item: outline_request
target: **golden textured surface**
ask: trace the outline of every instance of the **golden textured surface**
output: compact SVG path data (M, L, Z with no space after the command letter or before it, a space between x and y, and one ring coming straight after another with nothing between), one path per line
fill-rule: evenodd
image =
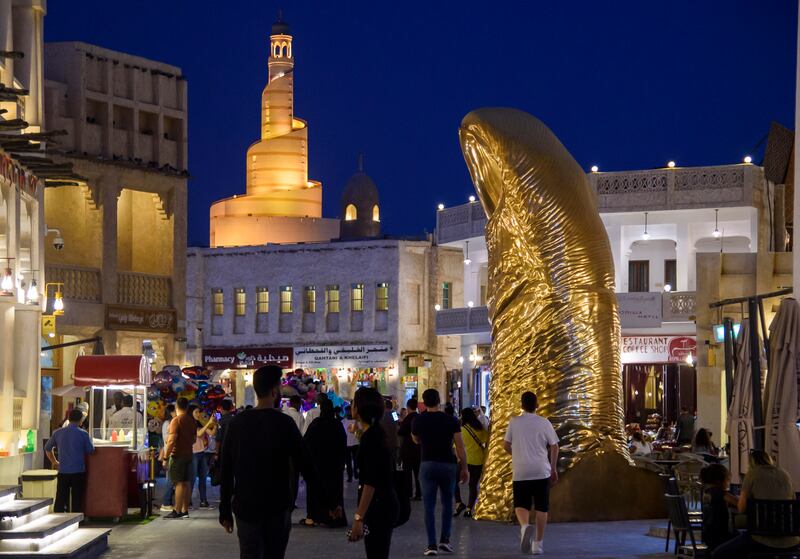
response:
M614 452L630 462L624 436L619 344L620 328L614 289L614 268L609 242L596 207L595 197L583 171L551 131L532 115L514 109L490 108L473 111L464 118L460 129L461 148L487 218L486 235L489 261L488 304L493 336L490 392L492 429L476 517L504 521L512 515L511 462L502 445L509 419L521 412L520 397L525 390L533 390L539 398L539 413L552 422L560 438L559 471L567 471L586 457Z

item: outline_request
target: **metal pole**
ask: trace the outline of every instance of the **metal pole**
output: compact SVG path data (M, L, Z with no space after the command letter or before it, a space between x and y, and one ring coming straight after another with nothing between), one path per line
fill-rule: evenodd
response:
M769 332L766 326L765 319L763 304L763 301L760 297L758 300L758 308L761 327L763 341L767 365L767 374L771 370L770 355L770 349Z
M754 439L754 448L757 450L764 450L764 432L762 414L761 391L760 346L758 332L758 306L756 298L750 298L748 301L748 317L750 329L749 335L750 345L752 400Z
M734 334L733 329L733 321L729 318L725 318L723 322L724 334L724 361L725 375L726 397L727 407L730 407L733 394L733 338Z

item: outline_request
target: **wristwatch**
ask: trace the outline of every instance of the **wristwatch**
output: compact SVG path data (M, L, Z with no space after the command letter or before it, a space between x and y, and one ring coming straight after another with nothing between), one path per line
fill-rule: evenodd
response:
M355 513L353 517L354 521L362 521L363 519L363 518L360 514L356 513Z

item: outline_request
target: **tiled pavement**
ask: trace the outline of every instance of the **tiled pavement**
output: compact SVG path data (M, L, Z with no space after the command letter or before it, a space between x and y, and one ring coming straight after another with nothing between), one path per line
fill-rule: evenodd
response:
M218 558L238 558L238 548L235 536L226 534L218 524L216 509L190 511L190 519L174 520L158 519L146 525L115 525L109 541L110 548L103 558L167 557L171 559ZM550 524L545 539L545 557L564 558L582 557L603 558L643 558L672 557L663 553L664 540L644 535L653 521ZM453 540L457 550L453 557L492 559L519 558L518 527L510 525L459 518L455 520ZM363 543L351 544L346 541L345 529L307 528L294 525L286 559L332 559L365 557ZM398 558L421 557L425 544L422 503L413 503L412 519L394 533L391 557ZM355 485L348 483L346 503L348 518L355 506ZM217 493L213 488L209 495L213 507ZM303 516L303 508L294 513L295 522ZM297 504L305 502L301 494Z

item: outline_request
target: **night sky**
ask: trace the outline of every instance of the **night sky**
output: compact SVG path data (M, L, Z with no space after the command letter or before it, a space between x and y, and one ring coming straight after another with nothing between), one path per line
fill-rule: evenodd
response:
M45 21L45 41L78 40L180 66L189 83L189 244L207 246L209 205L215 200L245 191L245 151L259 136L260 98L267 76L268 35L280 5L294 35L296 116L310 122L309 177L324 182L324 215L338 217L340 195L361 151L366 154L366 169L380 188L384 233L413 236L434 229L436 203L463 204L473 189L458 145L457 128L464 114L481 106L511 106L530 112L549 125L585 169L596 163L603 171L659 167L672 158L681 166L734 163L750 152L759 163L771 120L794 129L794 111L797 4L794 0L569 1L337 2L208 1L204 0L79 1L50 0Z

